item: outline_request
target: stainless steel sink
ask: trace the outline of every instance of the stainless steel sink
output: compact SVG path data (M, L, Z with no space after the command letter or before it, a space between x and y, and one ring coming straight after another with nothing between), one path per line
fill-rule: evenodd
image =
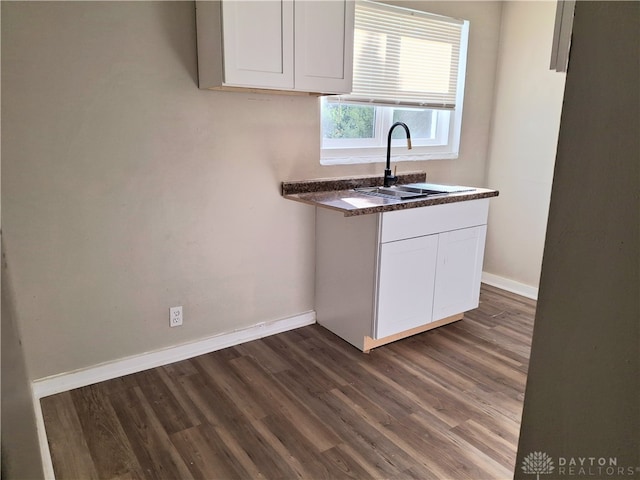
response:
M397 185L399 186L383 187L366 187L353 189L356 191L363 194L401 200L405 200L425 197L435 195L447 194L449 192L409 185Z

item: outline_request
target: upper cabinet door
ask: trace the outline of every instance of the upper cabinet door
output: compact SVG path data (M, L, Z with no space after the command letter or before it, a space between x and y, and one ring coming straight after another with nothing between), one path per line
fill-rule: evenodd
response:
M222 4L222 21L224 53L224 85L261 88L294 89L293 57L294 53L294 8L292 0L268 1L232 1L224 0Z
M352 85L354 18L355 4L353 0L331 1L296 1L295 6L295 89L310 92L333 93L350 93Z

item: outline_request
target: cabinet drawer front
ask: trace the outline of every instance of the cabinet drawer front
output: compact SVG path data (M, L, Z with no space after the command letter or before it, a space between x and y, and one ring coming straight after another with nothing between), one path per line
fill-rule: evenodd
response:
M433 234L441 232L487 224L489 198L482 199L403 210L381 213L381 243Z

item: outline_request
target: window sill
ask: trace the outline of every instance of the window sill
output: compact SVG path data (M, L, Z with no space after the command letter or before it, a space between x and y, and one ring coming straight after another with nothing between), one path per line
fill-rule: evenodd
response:
M321 152L320 164L325 166L334 165L368 164L375 163L386 163L386 153L382 154L360 155L356 154L352 155L326 155L326 151ZM457 159L459 155L458 152L439 152L427 153L405 154L394 154L392 151L391 162L420 161Z

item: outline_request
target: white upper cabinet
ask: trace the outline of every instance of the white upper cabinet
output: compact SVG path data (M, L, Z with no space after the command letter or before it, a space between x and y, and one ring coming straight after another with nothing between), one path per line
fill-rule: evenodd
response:
M295 2L295 88L302 91L332 93L350 93L352 85L354 15L354 1L307 1L303 0Z
M224 0L220 2L196 1L199 78L200 88L225 89L241 88L266 89L320 93L347 93L351 91L352 75L354 2L350 0L335 1L285 0L270 0L244 1Z
M294 9L292 1L225 1L222 5L222 34L224 50L223 55L224 70L223 77L224 83L228 85L288 89L294 89L294 73L293 69L294 51Z

